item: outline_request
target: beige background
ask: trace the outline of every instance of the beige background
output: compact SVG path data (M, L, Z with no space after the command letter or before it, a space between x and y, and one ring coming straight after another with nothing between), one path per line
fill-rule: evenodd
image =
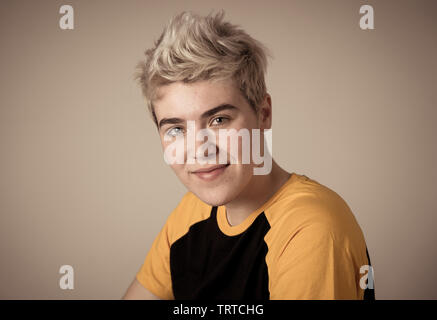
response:
M437 299L436 215L437 211L436 77L437 1L270 1L153 1L0 1L0 38L1 42L0 77L0 298L41 299L115 299L120 298L140 266L153 240L170 212L177 204L185 189L164 162L158 136L145 108L140 90L132 79L135 64L160 33L165 23L173 15L187 8L206 15L211 9L225 8L227 19L240 25L270 48L274 55L268 70L267 84L273 100L273 154L278 163L288 170L307 175L339 193L351 207L364 233L375 270L377 299ZM75 30L61 30L58 25L60 5L73 3L75 11ZM364 31L359 28L359 9L362 4L373 4L375 11L375 30ZM73 265L75 272L75 290L59 289L59 267L65 264Z

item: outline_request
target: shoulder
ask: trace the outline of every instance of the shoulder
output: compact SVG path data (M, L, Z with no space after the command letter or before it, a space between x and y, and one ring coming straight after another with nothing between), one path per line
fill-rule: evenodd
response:
M172 211L167 220L166 224L168 229L170 245L178 239L188 232L189 228L194 224L203 220L208 219L211 213L212 207L201 200L192 192L188 191L184 195L178 204L176 208Z
M266 210L266 215L271 225L271 230L272 236L280 242L287 243L299 233L308 233L316 240L317 237L330 237L338 243L346 241L359 242L363 242L363 234L353 213L344 199L337 193L328 187L318 182L303 175L298 175L296 181L288 186L287 190L279 200Z

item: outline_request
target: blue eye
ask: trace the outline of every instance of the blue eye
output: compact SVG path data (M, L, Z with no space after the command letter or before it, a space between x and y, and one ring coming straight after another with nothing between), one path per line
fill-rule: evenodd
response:
M179 135L183 133L183 129L180 127L174 127L170 129L166 132L166 135L168 135L172 137L178 136Z

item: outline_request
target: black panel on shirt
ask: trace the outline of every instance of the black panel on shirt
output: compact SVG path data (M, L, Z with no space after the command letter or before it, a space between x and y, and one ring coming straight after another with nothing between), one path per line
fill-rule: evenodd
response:
M170 265L174 299L269 299L268 278L268 271L265 259L268 251L264 238L270 227L264 212L258 215L254 222L241 234L234 236L229 236L222 233L217 224L217 207L212 207L211 214L209 218L192 225L184 236L173 243L170 249Z
M375 300L375 294L374 283L374 279L372 279L373 283L372 289L371 289L368 287L364 290L364 300ZM371 266L371 263L368 251L366 246L366 252L369 263L369 266ZM374 274L372 272L372 278L374 278ZM368 285L368 280L367 278L366 283Z

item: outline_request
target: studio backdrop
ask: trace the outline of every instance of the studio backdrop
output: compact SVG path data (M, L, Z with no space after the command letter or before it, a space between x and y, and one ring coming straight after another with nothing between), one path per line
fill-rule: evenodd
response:
M130 0L23 1L1 0L0 5L0 278L0 299L120 299L133 279L159 230L186 191L164 160L158 133L149 115L138 84L134 80L135 66L157 39L170 18L186 9L204 15L224 8L226 20L238 25L269 48L273 55L269 60L266 78L267 89L273 99L273 158L287 171L303 174L333 189L348 203L363 231L374 269L376 299L437 299L436 258L437 198L437 86L437 2L421 0L353 1L349 0L311 1L150 1ZM74 272L74 288L62 288L59 281L70 266ZM363 7L372 9L372 20L360 21L369 11L359 11ZM73 14L67 22L65 5L70 6Z

